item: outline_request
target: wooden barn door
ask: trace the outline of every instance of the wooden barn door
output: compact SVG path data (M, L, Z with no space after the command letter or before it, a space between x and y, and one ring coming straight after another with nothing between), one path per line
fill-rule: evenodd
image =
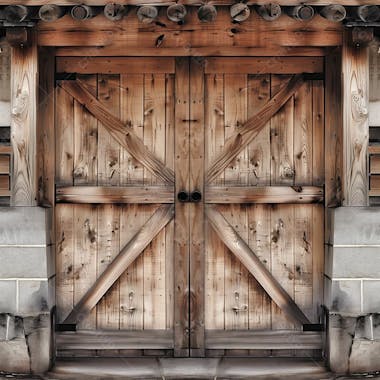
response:
M321 58L290 58L209 58L195 64L203 87L204 114L205 220L205 346L207 355L259 355L307 356L321 354L321 333L307 330L318 330L321 319L324 243L324 97L323 62ZM192 87L198 82L192 79Z
M81 354L207 356L242 355L314 355L321 347L321 333L306 331L318 327L321 317L324 226L324 103L323 60L319 58L74 58L58 57L57 61L56 112L56 180L57 310L58 328L57 341L59 353L69 355L80 349Z

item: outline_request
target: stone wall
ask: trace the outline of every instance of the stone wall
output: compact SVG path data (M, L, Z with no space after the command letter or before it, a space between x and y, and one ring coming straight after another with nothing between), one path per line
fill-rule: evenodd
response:
M50 228L49 224L51 219L50 210L38 207L2 207L0 211L0 295L0 358L0 371L27 372L41 373L49 369L51 352L51 311L55 303L54 285L55 277L54 253L49 234Z
M330 210L329 221L331 225L331 233L327 241L325 261L325 305L328 311L328 325L327 348L330 367L334 372L343 373L371 372L380 370L380 330L377 326L380 322L380 209L376 207L343 207Z

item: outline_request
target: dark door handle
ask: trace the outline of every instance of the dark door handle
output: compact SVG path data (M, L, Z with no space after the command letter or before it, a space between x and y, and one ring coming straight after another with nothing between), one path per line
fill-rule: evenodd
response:
M202 194L199 190L195 190L191 193L190 197L190 201L193 202L200 202L202 199Z
M189 193L185 191L180 191L179 193L178 191L177 197L179 202L189 202Z

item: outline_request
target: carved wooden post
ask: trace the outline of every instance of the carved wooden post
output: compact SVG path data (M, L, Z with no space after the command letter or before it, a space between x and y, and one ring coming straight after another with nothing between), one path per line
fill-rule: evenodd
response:
M343 203L346 206L366 206L368 202L367 163L367 152L369 128L368 119L369 77L369 55L368 48L357 48L353 43L350 31L345 31L342 55L343 87L343 194L344 198Z
M11 204L17 206L35 206L37 189L36 178L36 118L37 96L37 82L38 59L36 37L34 32L30 34L31 41L28 46L20 47L13 47L11 54L11 139L13 150L14 161L13 166L12 187Z

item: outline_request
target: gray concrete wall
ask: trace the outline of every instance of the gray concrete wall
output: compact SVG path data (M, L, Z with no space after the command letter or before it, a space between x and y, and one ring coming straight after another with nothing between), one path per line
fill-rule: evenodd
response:
M343 373L368 372L380 370L380 335L368 333L377 329L375 321L380 321L380 208L374 207L342 207L329 210L329 221L331 225L331 232L326 245L325 264L325 287L324 300L328 313L328 345L327 350L330 367L334 372Z
M23 372L31 372L40 373L45 371L49 368L51 353L51 311L55 304L55 273L54 252L49 234L51 217L51 210L37 207L5 207L0 209L0 295L0 359L0 371Z

